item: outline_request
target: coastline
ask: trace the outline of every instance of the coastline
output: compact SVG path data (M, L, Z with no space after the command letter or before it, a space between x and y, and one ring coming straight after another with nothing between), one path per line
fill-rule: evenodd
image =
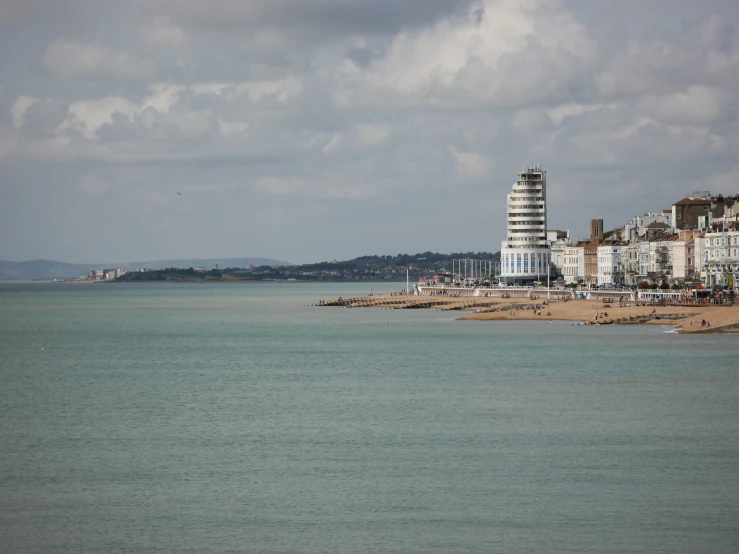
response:
M539 321L569 321L589 325L622 324L661 325L676 327L679 333L739 333L739 303L729 306L708 304L653 306L626 301L620 308L617 304L605 306L600 301L582 300L559 301L553 299L545 306L542 299L516 298L509 299L476 297L459 298L438 296L391 295L386 294L329 301L325 301L324 306L367 307L382 309L428 309L444 311L456 310L466 312L457 320L502 321L524 320ZM541 306L541 316L533 308L536 304ZM708 321L711 326L701 326L702 319ZM597 311L599 318L595 319Z

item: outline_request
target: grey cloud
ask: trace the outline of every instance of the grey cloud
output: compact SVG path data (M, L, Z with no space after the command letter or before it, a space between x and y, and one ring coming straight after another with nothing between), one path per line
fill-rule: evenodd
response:
M155 62L150 59L138 59L128 53L115 51L100 43L91 43L61 38L49 44L42 59L42 65L53 75L67 78L78 77L112 77L122 79L136 79L153 77L155 70Z
M25 113L25 119L23 127L23 135L28 138L32 139L36 139L51 135L64 120L67 114L67 107L58 102L48 101L42 101L29 106Z
M36 23L58 22L67 17L73 19L83 10L91 8L96 4L96 0L61 0L57 1L47 0L3 0L0 4L0 27L19 26ZM107 0L102 0L103 4Z
M150 14L168 17L190 28L261 28L288 29L306 35L318 34L323 37L344 36L351 34L392 34L406 27L426 25L471 4L473 0L407 0L400 2L393 0L302 0L298 2L291 0L253 0L246 2L239 0L212 0L206 4L199 0L151 0L145 9Z
M356 65L363 68L368 67L372 61L382 58L383 52L373 49L365 47L352 47L345 53L345 57L350 60Z

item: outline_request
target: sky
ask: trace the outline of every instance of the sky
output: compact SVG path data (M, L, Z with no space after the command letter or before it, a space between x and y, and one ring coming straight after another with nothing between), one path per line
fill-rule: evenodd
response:
M739 2L721 0L210 0L0 0L0 259L18 261L39 258L81 263L184 258L266 257L298 263L351 258L366 254L498 251L505 236L505 198L521 168L536 162L547 167L549 228L570 229L573 239L587 236L590 218L604 219L607 230L624 224L631 216L664 209L695 190L739 194Z

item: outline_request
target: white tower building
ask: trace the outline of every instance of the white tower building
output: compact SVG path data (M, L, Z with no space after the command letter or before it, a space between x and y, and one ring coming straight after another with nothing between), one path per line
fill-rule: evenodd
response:
M507 198L507 239L501 243L501 278L528 280L547 277L551 260L550 243L547 239L546 186L546 170L537 165L529 167L518 174L518 178Z

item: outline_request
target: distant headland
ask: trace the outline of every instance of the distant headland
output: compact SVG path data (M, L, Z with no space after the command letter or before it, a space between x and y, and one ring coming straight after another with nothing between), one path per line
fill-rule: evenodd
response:
M179 259L124 262L111 262L92 264L83 264L69 263L52 260L40 259L18 262L0 260L0 280L27 281L36 281L69 280L82 278L87 279L91 271L102 271L108 268L118 270L160 269L174 267L182 268L197 267L204 267L209 270L215 268L260 266L264 265L273 266L284 266L293 265L288 262L268 258L256 257L247 257L243 258Z
M496 264L500 259L500 253L479 252L449 253L423 252L414 254L380 255L366 255L343 261L334 260L298 265L267 258L184 259L141 262L94 264L71 264L49 260L34 260L26 262L0 261L0 280L48 281L54 280L88 282L149 281L198 282L229 281L403 281L410 279L414 282L423 277L451 270L456 260L463 259L485 260Z

